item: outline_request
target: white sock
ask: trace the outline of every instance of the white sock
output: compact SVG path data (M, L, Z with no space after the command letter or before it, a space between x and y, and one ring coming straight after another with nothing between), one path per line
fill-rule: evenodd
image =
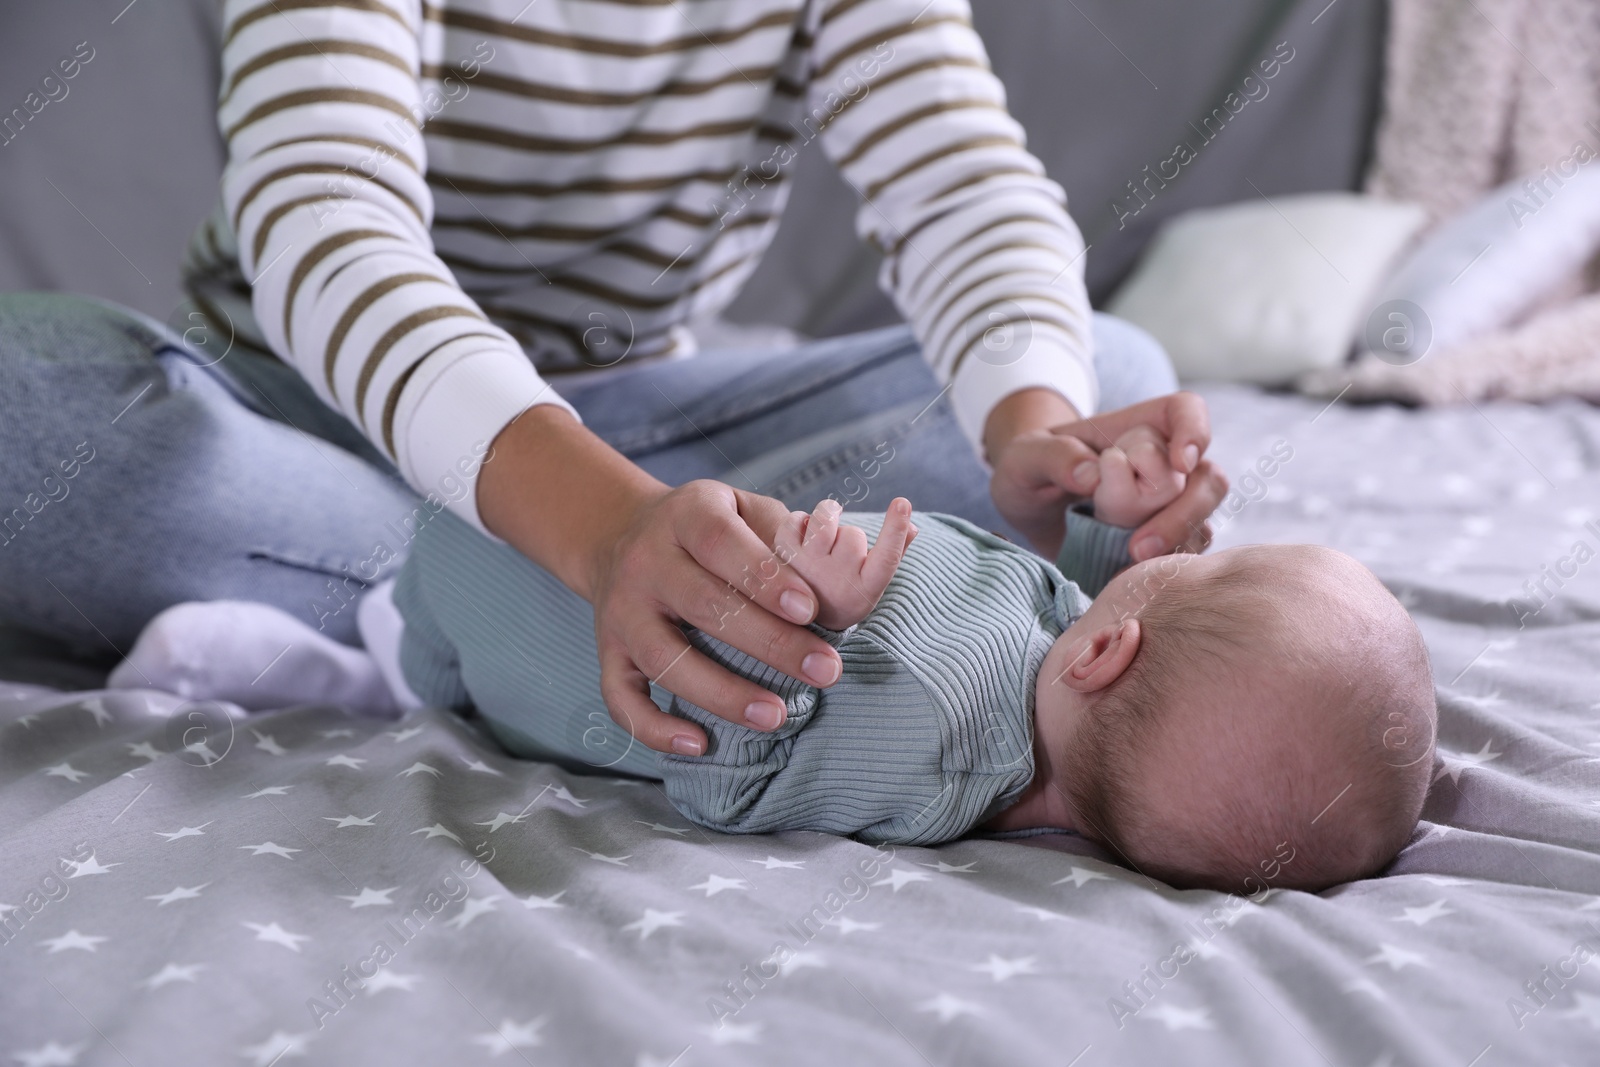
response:
M125 661L110 674L108 689L155 688L194 700L226 700L250 710L263 710L305 703L335 703L366 714L391 717L400 711L372 655L340 644L279 609L264 604L242 601L185 602L162 611L145 627Z
M400 663L401 642L404 631L404 619L393 600L394 579L390 578L373 587L363 595L357 606L357 627L367 651L401 711L408 712L423 707L424 703L412 690L404 678Z

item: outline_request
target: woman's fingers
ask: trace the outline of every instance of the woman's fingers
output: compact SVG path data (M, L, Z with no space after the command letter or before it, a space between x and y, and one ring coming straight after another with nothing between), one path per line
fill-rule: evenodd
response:
M1173 550L1182 553L1199 554L1205 552L1212 544L1214 532L1211 522L1207 520L1192 528L1189 537Z
M1087 419L1053 428L1053 433L1079 439L1097 451L1103 450L1132 428L1141 425L1152 426L1167 442L1171 466L1182 473L1193 472L1212 440L1207 408L1202 398L1190 392L1178 392L1096 415Z
M598 587L595 601L597 638L602 651L602 693L614 718L653 750L672 751L671 744L705 746L704 732L696 725L661 712L649 701L647 682L654 681L678 697L732 722L769 730L783 722L785 706L775 693L718 665L691 647L678 623L689 624L795 678L817 686L831 685L841 673L838 652L802 624L816 617L818 599L809 585L762 538L775 538L788 514L780 502L747 494L742 497L721 483L695 482L671 491L643 512L621 542ZM765 531L759 537L750 523Z
M1052 432L1017 441L1020 451L1017 457L1014 477L1033 489L1058 489L1077 496L1091 495L1097 487L1101 476L1098 461L1098 453L1111 442L1092 444L1075 435Z
M765 731L778 727L787 715L783 701L771 691L720 666L691 646L679 627L658 614L624 636L624 652L636 673L680 698L726 720ZM682 613L689 625L753 655L790 655L795 649L785 645L791 630L828 647L809 631L783 622L746 601L745 609L730 617L697 622L693 612ZM656 742L674 736L673 730L699 732L695 725L668 716L669 722L661 723L635 702L613 704L608 694L607 702L615 721L626 726L625 715L645 725L647 733L639 737L650 747L665 751ZM837 660L822 659L809 664L814 670L825 671ZM819 684L803 674L806 681ZM734 617L742 624L733 626Z
M1194 472L1211 442L1211 431L1207 406L1202 398L1191 392L1178 392L1164 398L1167 402L1165 417L1170 462L1174 470L1184 473Z
M704 569L731 586L733 590L772 613L802 626L815 618L816 596L801 576L781 564L777 554L758 537L738 511L738 502L731 488L716 482L693 482L676 490L672 521L674 540ZM770 664L787 672L789 665L774 662Z
M1211 532L1207 520L1227 493L1229 481L1210 460L1202 460L1197 468L1189 474L1183 491L1177 498L1136 530L1130 542L1130 554L1135 561L1141 561L1176 550L1201 551L1210 544Z
M640 742L654 750L692 756L705 753L706 735L699 725L662 711L650 697L650 683L657 684L683 699L712 711L711 705L740 705L741 714L720 717L760 730L772 730L783 723L787 711L776 695L720 667L683 640L682 647L669 656L670 645L657 646L662 652L648 651L637 657L623 649L602 657L603 669L608 662L614 669L602 673L602 695L614 720ZM654 676L638 668L637 659L655 661L665 657L667 666ZM691 691L706 694L700 701L684 695Z
M668 604L682 621L802 681L824 687L836 681L839 669L838 652L807 628L792 625L737 594L702 569L685 566L675 578L679 585L669 587ZM676 680L673 684L661 683L676 694L731 721L742 721L744 703L731 701L717 694L694 688L680 689ZM743 692L765 691L752 683Z
M602 669L601 694L614 721L640 742L653 750L691 756L703 754L706 747L706 736L698 724L664 713L649 696L649 681L645 674L638 669L625 648L615 647L601 649L600 659Z

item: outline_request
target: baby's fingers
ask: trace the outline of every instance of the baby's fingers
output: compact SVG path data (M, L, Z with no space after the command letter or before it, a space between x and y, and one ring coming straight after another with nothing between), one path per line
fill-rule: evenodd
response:
M1172 468L1164 443L1153 438L1131 441L1125 452L1127 462L1141 481L1146 484L1140 488L1167 498L1175 497L1184 487L1185 476Z
M800 553L809 524L810 515L802 511L792 511L780 525L775 538L774 549L776 555L781 563L789 563Z
M861 573L864 585L876 595L880 594L896 571L914 534L911 518L912 507L909 501L901 497L892 501L888 508L877 539L863 564Z
M832 550L839 532L839 520L843 510L841 505L831 498L825 498L815 507L808 521L802 546L805 553L817 557L827 557Z
M1128 455L1120 447L1110 446L1099 456L1101 479L1095 495L1096 500L1127 501L1133 499L1136 489L1137 475Z

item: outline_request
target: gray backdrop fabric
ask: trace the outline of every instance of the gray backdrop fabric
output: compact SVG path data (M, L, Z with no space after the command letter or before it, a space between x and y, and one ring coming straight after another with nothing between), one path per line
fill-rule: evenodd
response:
M215 119L219 74L220 4L211 0L52 0L48 3L7 3L0 15L0 119L22 109L30 93L57 95L17 130L15 119L0 143L0 291L56 290L110 298L164 320L184 314L178 268L190 234L215 203L225 155ZM62 89L41 84L82 43L94 55Z
M1421 828L1386 875L1317 894L1174 892L1113 864L1084 840L1066 835L888 850L807 832L743 838L706 835L676 815L656 787L581 776L506 757L464 720L433 710L393 723L356 719L328 706L285 709L232 723L162 694L0 689L0 898L0 1060L28 1065L479 1063L700 1064L1329 1064L1353 1067L1594 1064L1599 1046L1600 844L1600 411L1575 403L1418 411L1344 407L1220 386L1205 390L1219 434L1213 453L1240 489L1221 514L1220 544L1300 539L1336 545L1368 563L1416 614L1432 653L1440 701L1440 757Z
M1100 307L1129 272L1161 221L1182 210L1299 192L1359 188L1380 100L1386 4L1377 0L1157 0L1129 3L1112 0L978 0L973 16L1032 150L1067 192L1069 209L1090 247L1084 266L1092 299ZM735 321L774 321L818 336L892 323L899 316L876 285L879 257L854 238L855 197L813 144L800 157L793 196L775 244L728 314ZM1196 129L1281 41L1295 56L1208 144ZM1154 188L1149 205L1119 226L1111 204L1170 156L1180 139L1197 148L1197 158L1164 188Z
M1384 4L1379 0L1075 0L978 0L973 15L1032 148L1068 192L1069 207L1093 249L1086 260L1090 290L1099 304L1126 274L1161 219L1183 208L1310 190L1356 188L1379 98ZM0 116L18 107L81 41L95 52L60 100L47 103L0 152L0 290L55 289L104 296L187 326L177 267L189 234L214 203L224 154L214 115L218 75L218 5L212 0L53 0L49 3L9 4L0 16ZM853 235L855 197L812 144L800 155L791 205L773 249L729 313L733 321L776 324L819 336L886 324L899 318L875 284L877 259ZM1111 202L1169 155L1180 138L1202 145L1194 129L1281 40L1296 57L1149 205L1119 229Z

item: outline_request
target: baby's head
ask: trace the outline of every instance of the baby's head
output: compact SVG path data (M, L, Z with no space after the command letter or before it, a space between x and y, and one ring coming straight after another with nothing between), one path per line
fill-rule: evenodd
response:
M1131 567L1117 577L1051 649L1038 679L1036 717L1041 758L1076 829L1104 843L1133 867L1180 887L1206 887L1253 894L1269 886L1315 890L1376 873L1400 851L1415 828L1431 777L1436 707L1428 655L1414 622L1371 572L1347 555L1314 545L1240 547L1208 556L1168 556Z

